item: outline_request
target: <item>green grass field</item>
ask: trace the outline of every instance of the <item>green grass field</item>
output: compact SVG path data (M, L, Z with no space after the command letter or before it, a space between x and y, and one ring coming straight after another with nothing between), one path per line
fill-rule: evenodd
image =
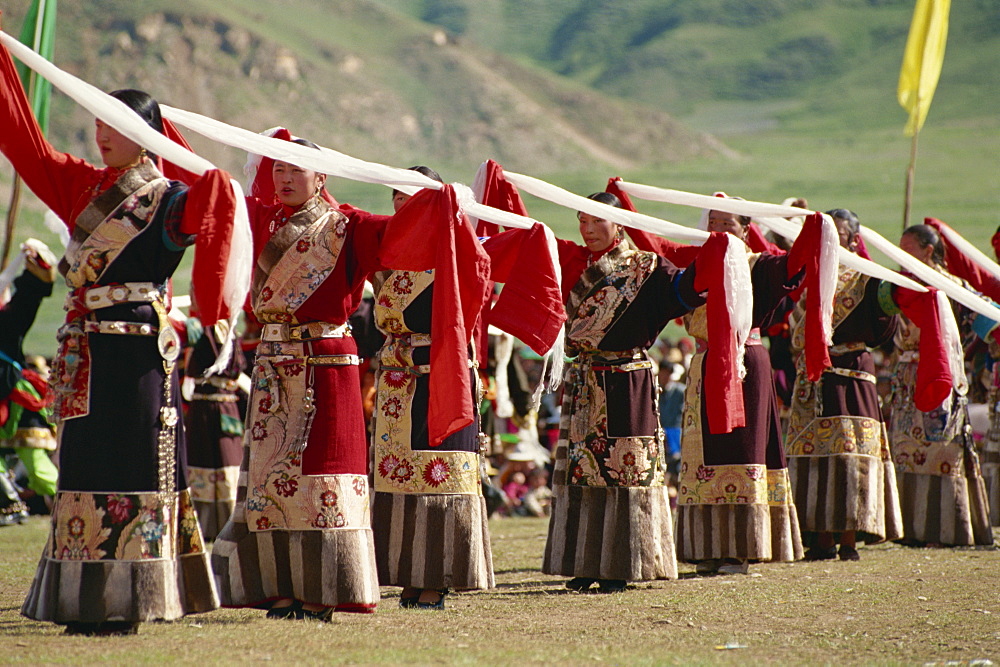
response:
M545 519L499 519L491 522L497 587L490 591L452 595L444 612L403 610L397 607L398 589L384 589L379 611L371 616L337 615L330 624L267 620L259 610L222 610L169 623L148 623L132 638L63 637L59 626L29 621L18 614L46 536L47 520L34 517L28 524L0 529L0 664L434 664L579 664L587 661L618 665L699 664L946 664L968 665L972 660L1000 660L1000 551L973 549L912 549L889 545L863 548L861 561L754 565L749 576L694 577L690 565L681 565L681 580L635 583L625 593L606 595L572 593L563 588L564 579L540 573L546 526Z

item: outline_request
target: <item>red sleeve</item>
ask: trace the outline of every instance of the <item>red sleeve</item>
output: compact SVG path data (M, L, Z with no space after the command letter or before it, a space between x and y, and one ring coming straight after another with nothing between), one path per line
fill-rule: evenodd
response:
M913 390L914 403L919 410L929 412L941 405L951 391L953 383L947 351L944 346L936 290L932 288L922 293L897 286L893 290L893 299L903 313L920 329L919 356L917 371L916 385Z
M195 174L161 158L159 161L159 168L162 174L168 179L180 181L188 185L192 185L200 178ZM191 152L194 152L190 145L174 124L168 118L162 118L163 134L174 142Z
M747 236L747 243L753 252L758 253L767 253L775 255L781 255L786 254L786 251L772 242L768 241L757 225L752 222L748 225Z
M192 290L196 293L202 322L207 326L231 315L223 302L223 289L229 264L235 213L237 204L228 173L217 168L206 172L193 183L188 191L180 228L185 234L196 234L195 250L192 274Z
M640 250L652 252L665 258L677 267L684 268L691 264L699 254L701 247L674 242L654 234L638 230L627 226L626 231L635 246ZM622 179L613 176L608 182L605 191L616 196L627 211L638 212L629 195L619 187L618 182Z
M505 283L496 304L487 314L487 322L517 337L538 354L546 354L561 333L566 316L557 275L561 268L554 266L542 225L536 225L528 230L511 230L486 239L482 245L490 257L491 277L493 281Z
M826 274L822 271L821 260L824 241L823 236L823 216L818 211L806 218L802 228L791 249L787 254L786 275L789 279L804 271L803 280L796 294L801 295L802 290L809 290L810 294L821 294L821 281ZM810 381L818 381L824 371L832 365L829 355L829 350L823 336L823 305L817 297L806 302L805 327L805 349L807 376Z
M29 188L72 229L76 216L89 202L91 189L98 184L103 170L68 154L56 151L45 139L34 117L8 50L0 44L0 128L0 149Z
M391 216L379 215L362 210L347 204L341 204L338 209L344 213L355 227L354 234L354 257L357 263L354 273L359 280L366 279L374 272L386 269L379 260L378 255L387 224L391 221Z
M941 228L947 226L942 222L933 218L925 218L924 222L938 231L945 249L947 268L950 273L969 282L975 290L995 301L1000 302L1000 280L989 274L957 248L947 242L947 238ZM996 234L992 243L996 244Z
M557 239L557 246L562 274L562 297L564 304L568 299L569 295L573 288L579 280L583 272L587 267L587 258L589 254L586 248L568 240Z

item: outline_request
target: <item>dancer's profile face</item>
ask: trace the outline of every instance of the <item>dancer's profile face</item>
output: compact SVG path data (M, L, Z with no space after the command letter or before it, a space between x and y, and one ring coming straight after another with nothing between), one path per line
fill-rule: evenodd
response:
M915 236L911 234L904 234L901 239L898 247L927 265L931 265L931 258L933 254L933 247L930 245L922 246Z
M853 233L850 228L850 224L847 220L840 218L834 218L834 220L838 234L839 242L840 246L852 252L856 252L858 244L858 235Z
M95 119L95 142L100 153L105 166L121 169L135 164L139 161L141 153L141 146L123 135L119 132L99 119Z

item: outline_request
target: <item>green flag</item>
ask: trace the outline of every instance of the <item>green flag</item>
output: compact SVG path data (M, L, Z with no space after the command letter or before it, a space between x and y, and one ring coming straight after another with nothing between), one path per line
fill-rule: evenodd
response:
M20 41L31 48L49 61L53 60L57 0L33 0L25 18L20 37ZM43 132L47 132L51 93L51 84L44 78L39 76L23 64L17 63L18 71L32 106L34 114Z

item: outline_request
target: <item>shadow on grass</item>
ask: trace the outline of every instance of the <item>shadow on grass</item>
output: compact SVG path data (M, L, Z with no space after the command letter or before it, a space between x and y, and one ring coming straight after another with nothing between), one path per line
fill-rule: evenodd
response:
M526 581L522 581L506 583L496 583L493 590L505 590L509 589L513 590L532 587L553 588L563 588L565 585L565 580L558 580L554 581L548 580L530 580Z
M538 568L512 568L508 569L495 569L494 571L495 575L511 574L528 573L536 573L541 574L541 570Z

